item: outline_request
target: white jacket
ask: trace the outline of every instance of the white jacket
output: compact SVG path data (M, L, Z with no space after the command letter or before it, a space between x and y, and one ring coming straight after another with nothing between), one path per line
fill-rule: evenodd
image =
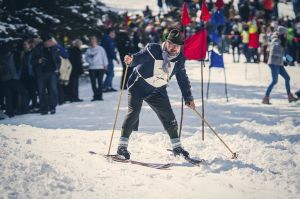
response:
M89 65L89 70L100 69L107 69L108 63L108 61L106 53L103 47L99 46L94 47L96 48L90 48L86 51L85 55L85 59L86 61Z

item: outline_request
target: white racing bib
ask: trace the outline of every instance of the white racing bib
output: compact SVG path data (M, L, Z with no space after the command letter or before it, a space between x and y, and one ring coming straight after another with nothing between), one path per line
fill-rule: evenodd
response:
M162 69L163 61L164 60L155 60L154 67L153 76L149 78L144 79L146 82L155 87L158 88L168 84L169 78L172 73L173 70L175 65L175 62L170 62L170 66L171 66L169 69L169 73L164 72L163 67Z

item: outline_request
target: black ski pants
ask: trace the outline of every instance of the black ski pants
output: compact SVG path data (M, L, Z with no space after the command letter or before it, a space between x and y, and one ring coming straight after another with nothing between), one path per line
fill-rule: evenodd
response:
M133 96L129 92L128 97L128 111L125 119L122 126L123 130L122 137L129 137L132 131L137 131L139 123L139 115L142 107L143 101L146 101L150 107L154 110L164 127L164 128L168 133L171 139L178 138L178 131L177 133L178 125L170 103L169 98L166 91L162 93L158 91L155 91L147 97L143 99Z
M89 77L90 75L91 84L94 96L93 94L93 97L95 99L102 99L103 76L104 76L105 70L103 69L92 69L94 70L89 70Z

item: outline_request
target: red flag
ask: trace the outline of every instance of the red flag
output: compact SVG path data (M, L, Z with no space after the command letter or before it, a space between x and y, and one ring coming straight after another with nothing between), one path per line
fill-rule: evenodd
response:
M206 6L205 0L202 0L202 9L200 19L200 21L207 21L205 22L209 21L210 17L211 17L209 12Z
M183 26L186 26L191 22L187 8L186 4L185 2L183 6L182 15L181 22Z
M187 60L200 60L205 59L206 55L207 45L207 34L206 29L205 29L198 31L198 32L184 41L183 51L184 55Z
M217 0L215 4L215 7L218 9L222 9L224 6L224 1L222 0Z

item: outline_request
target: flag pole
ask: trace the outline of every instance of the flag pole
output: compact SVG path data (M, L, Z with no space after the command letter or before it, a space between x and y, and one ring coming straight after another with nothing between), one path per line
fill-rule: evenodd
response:
M225 69L225 65L223 70L224 72L225 88L225 93L227 101L228 103L229 101L228 96L227 85L227 81Z
M202 108L202 115L204 119L204 96L203 81L203 71L204 63L204 59L202 59L201 62L201 92ZM204 120L202 120L202 139L204 142Z
M191 21L189 17L188 11L187 8L186 4L184 1L183 6L181 22L182 25L181 30L183 30L183 35L184 41L186 38L186 27ZM181 134L183 122L184 103L184 98L182 94L181 103L181 114L179 130L179 137L181 137ZM182 28L183 26L183 29Z
M209 93L210 83L211 73L211 69L209 66L209 74L207 88L206 98L208 101Z
M246 60L245 67L245 78L247 81L247 66L248 62Z
M202 109L202 116L204 120L204 97L203 81L203 67L205 66L204 61L205 57L201 59L201 93ZM200 23L202 23L203 21L203 28L205 28L204 21L202 17L203 15L203 4L205 4L205 0L203 2L202 0L201 12L200 19ZM204 141L204 121L203 119L202 122L202 141Z
M258 67L259 81L261 81L261 66L260 68L261 64L260 57L259 59Z
M182 95L181 102L181 116L180 120L179 133L179 139L181 136L183 122L184 106L184 100ZM185 40L186 32L185 25L184 27L183 25L184 38Z
M227 81L225 69L225 63L224 66L223 70L224 74L224 78L225 86L224 84L225 88L226 101L229 102L228 96L227 85ZM222 60L223 58L223 53L224 55L223 50L224 48L223 43L223 39L220 41L222 42L221 45L221 50ZM222 36L221 34L221 38L224 38Z

